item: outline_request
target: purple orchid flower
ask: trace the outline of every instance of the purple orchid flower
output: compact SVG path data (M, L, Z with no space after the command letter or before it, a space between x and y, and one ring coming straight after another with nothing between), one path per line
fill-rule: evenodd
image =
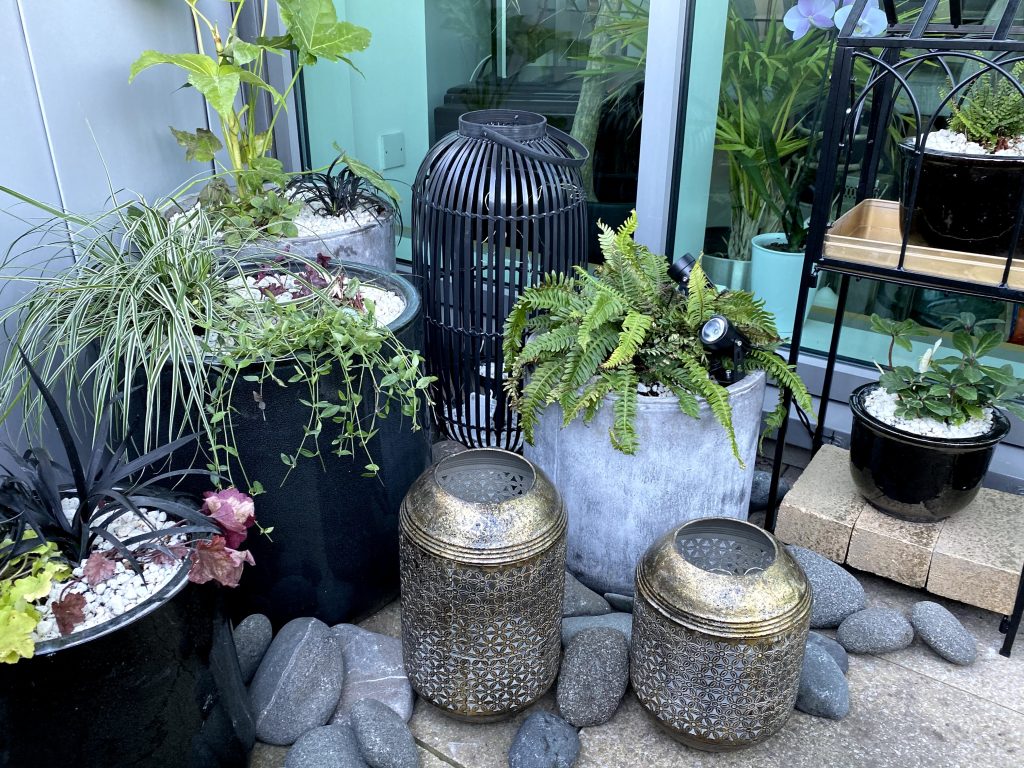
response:
M871 37L879 35L887 29L888 22L885 12L879 8L877 0L871 0L866 7L861 17L856 24L852 35L860 37L866 36ZM852 10L853 0L844 0L843 5L836 10L833 19L835 26L839 29L843 28Z
M788 10L783 19L784 26L793 33L793 39L798 40L805 36L812 27L820 29L828 29L833 27L833 17L836 12L836 0L798 0L797 4Z

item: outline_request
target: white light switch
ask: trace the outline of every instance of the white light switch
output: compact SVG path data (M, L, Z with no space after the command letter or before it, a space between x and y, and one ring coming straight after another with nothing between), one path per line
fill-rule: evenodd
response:
M405 138L403 132L392 132L379 135L379 165L381 170L384 170L405 165Z

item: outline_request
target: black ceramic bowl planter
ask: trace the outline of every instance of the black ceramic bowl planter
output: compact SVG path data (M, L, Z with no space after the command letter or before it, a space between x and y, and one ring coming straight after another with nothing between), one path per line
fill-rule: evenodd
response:
M850 443L850 461L851 473L858 490L866 500L879 510L896 517L917 522L938 522L971 504L979 491L997 445L1009 432L1010 422L998 409L994 412L992 429L986 434L978 437L953 439L919 436L886 424L869 413L864 404L865 398L879 384L869 383L856 388L849 397L853 418Z
M167 768L244 768L255 739L255 729L227 618L222 608L223 592L215 586L188 583L189 562L184 564L176 576L151 598L121 616L94 627L36 645L35 656L0 668L0 766L15 768L51 768L55 766Z
M931 246L973 253L1004 255L1008 252L1020 206L1024 201L1024 157L966 154L924 149L921 158L920 178L910 226ZM913 185L918 156L912 144L899 144L904 160L904 169L901 202L906 207Z
M255 498L257 520L263 528L274 527L269 537L253 533L247 541L257 566L248 569L230 596L231 611L237 619L256 612L266 614L277 627L296 617L314 616L331 625L366 617L397 597L399 587L398 510L405 493L430 462L425 407L420 416L421 429L413 432L411 420L394 403L386 416L378 415L377 432L365 447L381 470L373 477L364 477L367 453L357 450L354 456L340 457L331 452L326 428L320 457L302 458L290 473L280 454L292 452L301 443L310 412L308 387L302 382L284 387L264 386L258 400L253 396L260 385L239 378L232 397L233 441L248 477L259 480L266 491ZM359 266L345 266L347 275L399 294L405 301L405 311L388 327L408 349L422 349L422 308L418 292L406 278ZM287 365L277 365L277 375L287 381ZM362 408L374 407L368 388ZM323 392L335 392L340 388L327 381Z

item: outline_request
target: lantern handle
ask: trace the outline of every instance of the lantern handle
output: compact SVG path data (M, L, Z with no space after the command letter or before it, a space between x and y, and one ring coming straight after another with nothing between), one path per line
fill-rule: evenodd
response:
M548 124L546 130L548 134L559 140L582 157L561 157L545 153L527 146L486 126L481 126L481 132L492 141L532 159L560 166L566 166L578 168L585 164L589 158L590 153L586 146L570 135Z

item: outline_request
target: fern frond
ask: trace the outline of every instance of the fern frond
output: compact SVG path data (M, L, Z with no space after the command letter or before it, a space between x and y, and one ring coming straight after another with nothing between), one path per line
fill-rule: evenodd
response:
M638 447L638 439L635 429L639 383L635 371L628 366L609 373L611 391L615 396L613 404L613 425L608 434L614 448L628 455L635 454Z
M622 330L619 334L617 345L606 361L601 364L602 369L616 368L632 360L636 355L643 344L647 334L653 323L653 318L634 311L629 311L622 323Z
M558 360L550 360L536 367L530 378L520 392L516 383L508 380L505 386L513 406L521 413L520 424L527 442L533 445L534 428L541 412L551 401L550 397L561 375L561 367Z
M600 291L596 296L585 313L577 334L577 340L580 346L585 348L589 345L591 335L596 329L621 317L625 310L623 303L615 293L610 291Z
M690 357L681 359L682 366L687 372L695 393L707 401L712 414L725 430L729 439L732 451L741 467L745 466L740 455L732 420L732 412L727 389L709 377L706 370L695 358Z

